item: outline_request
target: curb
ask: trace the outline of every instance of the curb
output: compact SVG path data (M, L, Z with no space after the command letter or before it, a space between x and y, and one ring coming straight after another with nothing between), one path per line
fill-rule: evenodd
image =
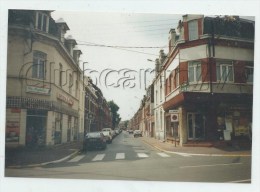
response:
M240 154L242 153L238 154L203 154L189 153L179 152L169 151L161 148L148 142L144 140L142 140L142 141L151 146L157 149L166 153L168 153L184 156L200 156L217 157L250 157L253 155L249 154Z
M8 166L5 168L27 168L38 167L47 165L52 164L58 163L69 159L77 155L80 151L81 150L78 150L69 155L65 157L58 160L51 161L42 163L35 164L23 165L18 165Z

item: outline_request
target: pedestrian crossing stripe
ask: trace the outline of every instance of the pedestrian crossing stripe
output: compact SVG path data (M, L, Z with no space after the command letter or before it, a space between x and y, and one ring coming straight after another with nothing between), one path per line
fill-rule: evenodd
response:
M74 158L68 161L69 162L77 162L84 158L86 156L84 155L79 155Z
M116 157L117 160L121 159L125 159L125 153L118 153L117 152Z
M157 153L159 156L164 157L171 157L167 154L163 153Z
M103 159L105 156L105 154L99 154L97 155L96 155L94 159L91 160L93 161L99 161L103 160Z
M91 161L95 162L96 161L101 161L105 158L106 154L97 154ZM68 162L72 163L74 162L78 162L86 156L84 155L79 155L70 160ZM125 153L116 153L115 158L117 160L124 160L126 157ZM139 152L138 154L137 152L137 157L142 158L148 158L149 156L149 155L145 153ZM159 156L165 158L170 157L170 155L162 152L158 152L160 153L155 153ZM180 154L182 153L176 155L180 155L186 157L190 157L190 155L186 154Z
M143 153L137 153L137 156L141 158L145 158L149 157L147 154Z

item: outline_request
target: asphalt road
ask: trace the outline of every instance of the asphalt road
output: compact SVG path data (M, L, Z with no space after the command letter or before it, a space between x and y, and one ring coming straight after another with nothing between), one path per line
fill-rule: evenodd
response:
M95 150L80 154L64 162L57 163L39 167L19 169L11 169L7 168L5 174L8 177L44 178L80 179L101 180L149 181L161 181L184 182L203 182L224 183L228 182L235 183L251 183L251 157L214 157L192 156L185 156L174 154L169 154L160 151L142 142L141 138L134 138L133 135L126 132L123 132L113 140L112 144L108 144L107 149L103 150Z

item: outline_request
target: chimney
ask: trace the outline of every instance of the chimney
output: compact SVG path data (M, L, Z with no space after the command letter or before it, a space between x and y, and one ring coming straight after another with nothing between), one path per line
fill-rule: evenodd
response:
M176 33L175 29L170 29L169 34L169 52L172 50L175 43L177 39L176 38Z
M158 73L160 69L159 67L160 65L158 57L155 61L155 67L156 75Z
M164 50L161 49L159 53L159 62L162 68L162 65L166 57L165 52L164 54Z
M65 21L64 22L63 18L61 18L57 20L56 23L58 27L58 37L60 41L64 44L65 40L64 36L67 30L69 30L69 28Z
M65 45L67 48L71 56L73 57L73 50L74 48L77 44L75 40L70 34L65 40Z
M81 50L76 47L75 47L73 51L73 58L77 65L79 65L79 58L82 53Z

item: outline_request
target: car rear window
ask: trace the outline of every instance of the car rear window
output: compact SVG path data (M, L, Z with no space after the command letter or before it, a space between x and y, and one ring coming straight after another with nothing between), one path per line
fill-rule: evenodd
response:
M89 133L86 135L90 138L94 138L101 137L101 133L99 132L92 132L94 133Z
M103 128L102 131L111 131L113 129L109 128Z

